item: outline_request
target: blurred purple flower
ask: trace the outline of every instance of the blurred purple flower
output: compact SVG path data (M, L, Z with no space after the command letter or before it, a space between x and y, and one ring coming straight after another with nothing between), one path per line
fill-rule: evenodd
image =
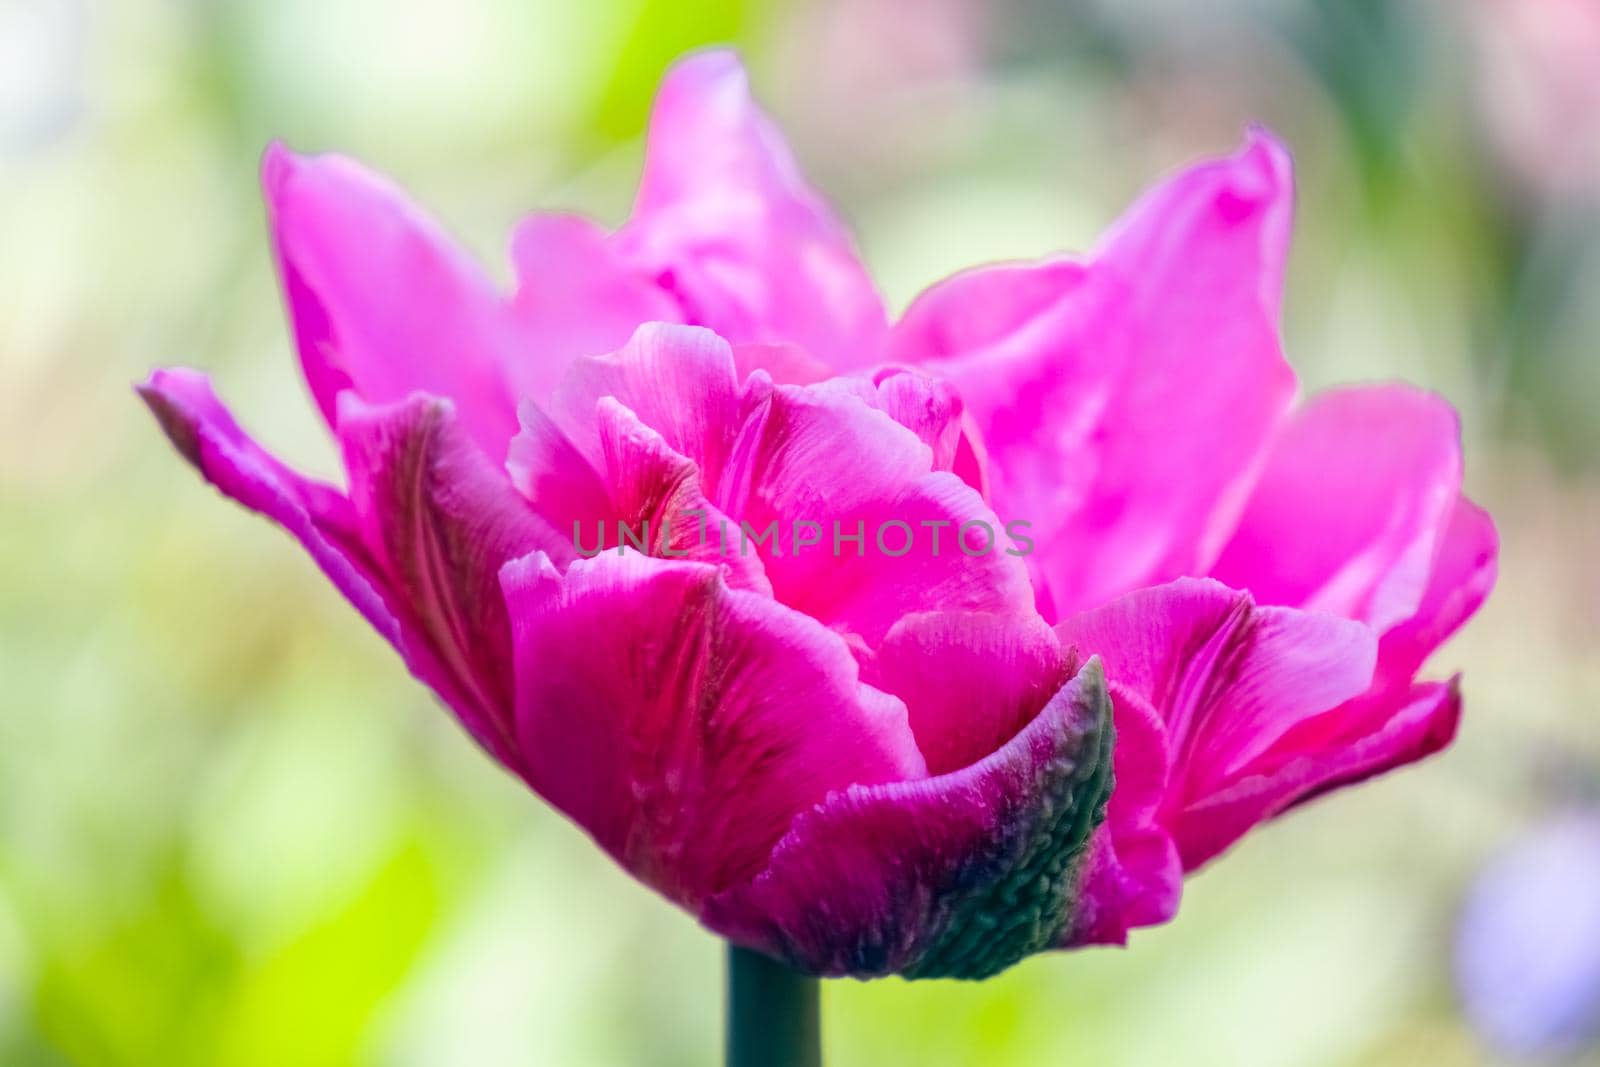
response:
M1466 903L1459 931L1456 956L1457 980L1467 1017L1494 1045L1517 1056L1573 1054L1600 1043L1600 811L1570 814L1546 823L1505 851L1481 874Z

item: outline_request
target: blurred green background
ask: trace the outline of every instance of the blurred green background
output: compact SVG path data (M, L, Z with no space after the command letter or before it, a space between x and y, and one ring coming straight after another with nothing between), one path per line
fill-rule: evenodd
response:
M894 308L944 272L979 261L1086 246L1145 183L1196 154L1230 151L1247 121L1267 121L1297 152L1301 194L1285 329L1306 385L1400 376L1446 392L1464 414L1469 490L1498 516L1504 543L1499 591L1433 671L1467 670L1462 739L1445 757L1291 816L1191 882L1177 922L1135 935L1133 948L1036 957L987 984L831 982L823 995L832 1064L1449 1065L1497 1062L1460 1018L1449 980L1452 925L1471 873L1543 812L1594 794L1600 779L1600 545L1600 7L1588 0L1102 0L782 0L716 3L399 0L0 0L0 960L0 1065L334 1065L702 1064L715 1061L720 1023L720 945L631 880L482 756L279 530L221 500L175 458L128 387L154 364L207 368L248 426L299 464L331 474L334 455L297 378L271 277L254 169L266 140L348 152L395 176L504 276L503 234L531 207L577 207L615 224L627 212L652 87L673 55L708 41L735 41L813 179L842 206Z

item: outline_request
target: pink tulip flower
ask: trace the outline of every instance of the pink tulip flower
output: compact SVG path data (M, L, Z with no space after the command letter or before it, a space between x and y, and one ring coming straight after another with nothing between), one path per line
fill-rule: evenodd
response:
M840 222L804 180L731 54L704 52L676 66L660 91L634 215L615 233L575 216L533 215L512 236L516 284L507 295L393 186L346 159L269 149L262 169L275 258L306 382L343 452L344 489L299 476L244 434L196 371L158 370L140 390L176 446L220 491L282 525L492 756L594 837L622 866L724 936L815 974L983 977L1043 949L1114 941L1175 914L1183 878L1253 826L1313 797L1425 756L1450 741L1460 709L1456 682L1417 682L1422 661L1484 601L1494 578L1496 537L1487 516L1462 496L1457 421L1446 402L1404 385L1341 389L1301 405L1279 344L1278 314L1293 195L1288 154L1260 130L1233 156L1195 166L1156 186L1085 256L979 268L936 284L892 325Z

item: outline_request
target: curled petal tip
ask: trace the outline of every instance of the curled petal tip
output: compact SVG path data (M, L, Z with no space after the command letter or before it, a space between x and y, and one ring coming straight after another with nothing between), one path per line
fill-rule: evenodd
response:
M192 389L200 389L210 394L209 383L205 376L195 371L183 369L155 369L143 381L135 384L134 388L156 419L166 437L185 459L198 466L200 462L200 445L193 420L184 414L177 399L177 394Z
M663 83L663 89L685 82L693 81L701 83L726 82L743 87L748 87L748 78L740 53L734 48L722 46L707 48L691 53L674 63L667 73Z
M294 173L304 162L304 158L292 150L281 139L274 139L266 147L262 154L259 170L262 191L270 213L276 214L280 198L285 194L286 188Z

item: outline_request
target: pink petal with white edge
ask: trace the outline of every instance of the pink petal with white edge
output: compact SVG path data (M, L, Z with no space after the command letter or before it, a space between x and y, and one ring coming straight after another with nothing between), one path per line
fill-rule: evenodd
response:
M517 671L516 728L532 786L586 830L628 870L675 901L697 910L704 898L756 875L796 814L820 802L834 789L921 777L925 771L900 702L858 682L856 663L839 637L766 597L729 589L716 568L697 563L611 555L575 562L563 577L538 553L506 566L501 578L512 613Z
M1251 591L1259 601L1325 611L1367 622L1381 633L1417 612L1460 488L1461 466L1458 423L1453 409L1440 397L1407 385L1336 389L1319 395L1296 414L1279 439L1233 537L1210 573L1226 584Z
M350 388L368 403L393 403L419 391L453 399L469 434L498 463L516 429L515 406L505 378L505 369L528 357L509 314L486 274L429 218L389 182L341 155L301 157L274 143L263 158L262 180L278 268L295 340L310 389L330 425L336 420L338 394Z
M708 901L701 918L708 926L740 943L765 950L808 974L868 976L897 972L908 977L986 978L1033 952L1060 946L1069 937L1078 903L1086 844L1110 789L1110 714L1099 664L1092 661L1050 698L1030 723L1001 749L960 770L927 779L841 789L798 817L758 875Z
M1061 617L1130 590L1207 569L1232 529L1273 435L1289 408L1296 380L1280 354L1276 320L1293 203L1289 156L1269 134L1255 130L1237 155L1194 167L1160 185L1135 205L1088 259L980 268L938 284L917 299L893 332L890 359L924 364L956 385L988 451L993 500L1003 517L1032 522L1041 549L1029 560L1045 602Z
M746 75L734 53L710 50L681 61L668 74L659 91L651 121L645 168L632 219L617 237L622 254L678 300L686 321L710 327L733 343L793 344L838 369L867 365L877 360L886 329L885 311L842 226L804 179L780 134L752 100Z

